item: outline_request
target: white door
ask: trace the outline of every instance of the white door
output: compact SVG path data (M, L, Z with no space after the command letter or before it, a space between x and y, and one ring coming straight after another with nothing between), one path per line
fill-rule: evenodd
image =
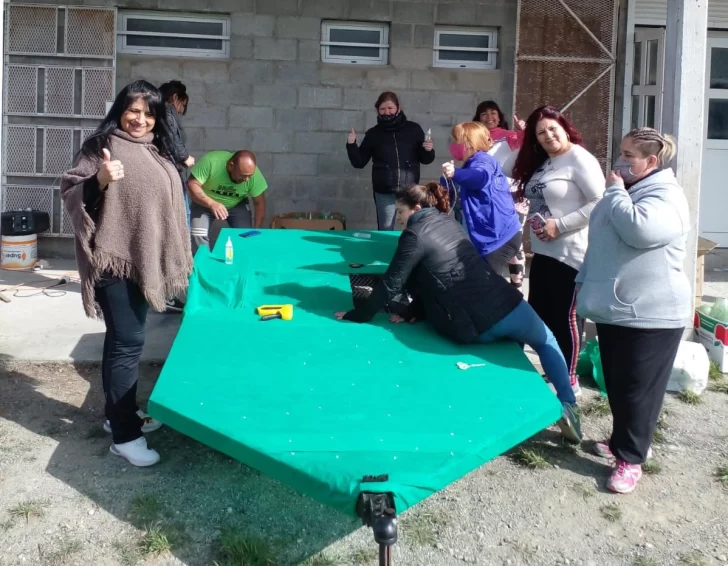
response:
M631 92L631 129L642 127L651 127L660 130L662 111L665 28L635 28L634 59Z
M699 223L700 235L718 243L719 247L728 247L728 80L728 38L708 38L705 108L705 127L706 137L703 155Z

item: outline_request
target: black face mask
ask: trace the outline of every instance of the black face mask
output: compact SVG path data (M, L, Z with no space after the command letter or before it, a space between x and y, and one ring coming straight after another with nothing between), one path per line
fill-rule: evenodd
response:
M391 115L384 115L378 114L377 119L378 123L382 123L384 124L389 123L396 119L399 115L399 111L397 114Z

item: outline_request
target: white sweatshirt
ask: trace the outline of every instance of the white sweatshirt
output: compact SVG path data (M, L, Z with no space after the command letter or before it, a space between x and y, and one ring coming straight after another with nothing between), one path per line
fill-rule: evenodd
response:
M573 145L569 151L559 156L548 159L533 175L526 187L525 196L530 202L529 216L539 212L545 219L553 218L556 222L560 235L552 241L542 242L531 230L531 248L533 252L551 257L578 270L581 268L588 243L588 230L589 216L605 191L605 179L601 166L595 157L580 145ZM510 177L518 152L514 152L508 159L503 168L505 174Z

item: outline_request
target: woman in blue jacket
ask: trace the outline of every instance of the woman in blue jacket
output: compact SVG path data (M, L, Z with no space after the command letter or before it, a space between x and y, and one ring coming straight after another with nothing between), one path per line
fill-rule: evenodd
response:
M454 126L452 130L453 141L450 145L450 153L453 159L463 163L462 168L456 168L452 161L442 165L442 173L446 183L451 179L459 188L459 196L464 219L470 239L481 256L485 258L496 273L503 275L508 263L519 252L522 237L520 220L513 201L508 180L504 175L497 160L487 153L492 147L493 143L487 128L482 123L466 122Z

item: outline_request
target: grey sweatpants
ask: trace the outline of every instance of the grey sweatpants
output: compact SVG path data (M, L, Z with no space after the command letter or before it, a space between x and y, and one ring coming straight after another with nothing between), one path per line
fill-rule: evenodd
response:
M208 209L194 202L191 205L191 222L192 254L194 255L199 247L203 245L210 248L210 226L216 219L212 212ZM232 228L248 228L252 227L252 214L245 201L235 207L228 210L228 217L226 221L221 221Z

